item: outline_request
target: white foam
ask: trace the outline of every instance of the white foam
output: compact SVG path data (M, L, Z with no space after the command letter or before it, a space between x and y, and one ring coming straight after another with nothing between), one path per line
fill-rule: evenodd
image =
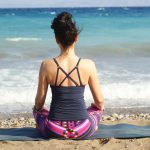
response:
M57 13L53 11L54 12L49 13L52 15L55 15Z
M7 87L15 87L13 88L19 87L17 88L22 87L30 87L35 86L35 79L39 78L37 77L38 75L37 70L24 70L21 68L23 70L19 71L21 69L12 68L10 69L1 69L0 72L1 70L0 82L1 84L0 89L1 91L1 85L2 87L7 89Z
M130 83L109 83L101 85L102 93L104 97L105 101L107 107L137 107L141 106L145 107L146 106L150 106L150 86L150 82L141 82L143 81L136 83L133 84L132 82ZM93 100L92 95L90 91L89 87L87 87L85 93L85 99L88 106Z
M129 80L128 82L122 81L114 81L112 84L112 81L103 82L102 87L103 94L106 99L116 100L119 99L143 99L147 100L150 99L150 92L149 94L150 88L150 81L139 80L135 79L136 80ZM38 70L32 70L34 69L18 71L21 70L16 68L13 68L9 69L2 69L0 70L1 72L0 82L1 82L0 90L2 93L6 93L4 97L5 97L4 103L6 100L8 95L7 95L9 91L8 92L8 87L13 88L14 88L14 93L18 93L18 89L23 88L23 89L27 88L28 87L34 89L37 84L38 80ZM86 89L85 96L88 100L92 99L92 96L89 88L87 87ZM25 91L24 89L23 91L21 92ZM12 95L14 94L12 93L11 93Z
M14 68L8 69L4 68L6 69L1 69L0 83L0 92L1 98L0 105L5 105L10 104L14 105L18 104L18 103L22 105L27 104L29 105L34 104L38 83L38 69L28 68L29 69ZM103 82L103 84L101 84L102 92L105 99L106 106L109 107L127 107L150 106L150 95L149 90L150 92L150 81L143 81L145 80L139 78L139 80L132 80L128 82L122 81L111 81ZM86 105L90 105L90 103L94 101L89 87L87 86L85 90L85 94L84 95L86 103ZM51 100L51 92L49 89L47 93L46 103L49 104Z
M105 8L103 7L101 7L96 10L105 10Z
M32 38L26 37L16 37L12 38L6 38L6 41L18 42L23 41L38 41L43 40L41 38L37 38L31 37Z
M142 81L138 83L113 83L102 85L102 89L105 96L105 98L110 99L133 99L137 100L138 99L142 99L149 100L150 98L150 82L142 82Z

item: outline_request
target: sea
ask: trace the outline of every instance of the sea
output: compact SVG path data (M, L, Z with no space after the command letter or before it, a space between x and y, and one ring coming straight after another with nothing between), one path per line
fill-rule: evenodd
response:
M92 59L95 62L102 91L105 101L105 108L120 108L133 109L138 108L142 110L150 106L150 7L95 7L93 8L32 8L0 9L0 113L9 113L32 112L32 107L33 107L37 90L39 70L42 60L46 59L50 59L58 55L60 51L55 41L54 34L50 27L53 19L59 12L66 11L72 13L78 27L81 31L79 35L79 39L76 48L76 52L79 57ZM87 87L86 85L84 97L87 106L94 101L88 85ZM51 91L49 86L46 98L46 105L49 107L51 100Z

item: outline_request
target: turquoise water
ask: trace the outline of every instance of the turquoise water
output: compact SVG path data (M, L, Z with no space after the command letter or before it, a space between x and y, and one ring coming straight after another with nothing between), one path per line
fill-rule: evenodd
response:
M34 102L38 79L38 72L40 64L43 59L51 58L55 56L60 52L55 41L53 32L50 28L51 21L55 16L58 13L62 11L68 11L72 13L75 19L77 24L82 31L79 36L79 40L76 49L77 54L84 58L89 58L95 61L98 71L103 93L106 101L106 107L141 107L150 106L150 61L149 62L150 54L150 7L128 8L62 8L40 9L0 9L0 73L1 71L0 80L0 92L1 98L0 105L1 111L6 110L6 106L11 105L7 110L8 111L27 111ZM92 100L92 96L88 87L86 87L85 98L87 106ZM45 103L49 104L51 97L50 89Z

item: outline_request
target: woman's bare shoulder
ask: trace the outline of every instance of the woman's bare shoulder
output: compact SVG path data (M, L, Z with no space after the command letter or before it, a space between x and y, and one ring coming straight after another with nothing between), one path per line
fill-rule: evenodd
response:
M93 60L84 58L83 60L82 58L82 62L85 66L90 67L95 67L95 62Z
M42 60L41 64L41 68L44 72L44 70L47 71L52 68L53 69L54 64L53 66L54 62L53 59L44 59L46 60Z
M45 64L45 65L53 62L53 59L49 58L51 59L46 59L42 60L42 63Z
M54 62L54 60L52 59L46 59L42 61L41 64L45 66L45 67L50 65L51 64L55 63Z
M83 68L89 68L87 69L92 68L90 69L94 68L95 68L95 62L93 60L85 58L82 58L80 64L81 62L81 66L85 67ZM54 61L52 57L51 59L46 59L42 61L41 65L45 68L48 68L46 67L51 68L52 67L53 69L54 65L55 64L56 65Z

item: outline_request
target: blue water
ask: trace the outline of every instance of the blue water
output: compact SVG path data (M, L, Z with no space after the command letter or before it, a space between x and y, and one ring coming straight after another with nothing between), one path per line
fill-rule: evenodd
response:
M38 9L0 9L0 87L0 93L1 97L0 106L0 111L7 110L6 112L14 111L27 111L34 102L38 79L38 72L40 64L43 59L51 58L59 54L59 50L55 41L53 32L50 27L52 19L54 18L56 14L63 11L67 11L72 13L76 21L77 25L82 31L79 36L79 40L76 49L76 53L82 57L89 58L95 61L98 71L102 89L106 103L106 107L141 107L150 106L150 36L150 7L137 7L132 8L123 7L121 8L60 8ZM88 105L92 100L92 96L88 87L87 86L85 94L86 104ZM50 90L46 99L46 103L49 104L51 97ZM7 104L11 105L11 108L6 109Z

